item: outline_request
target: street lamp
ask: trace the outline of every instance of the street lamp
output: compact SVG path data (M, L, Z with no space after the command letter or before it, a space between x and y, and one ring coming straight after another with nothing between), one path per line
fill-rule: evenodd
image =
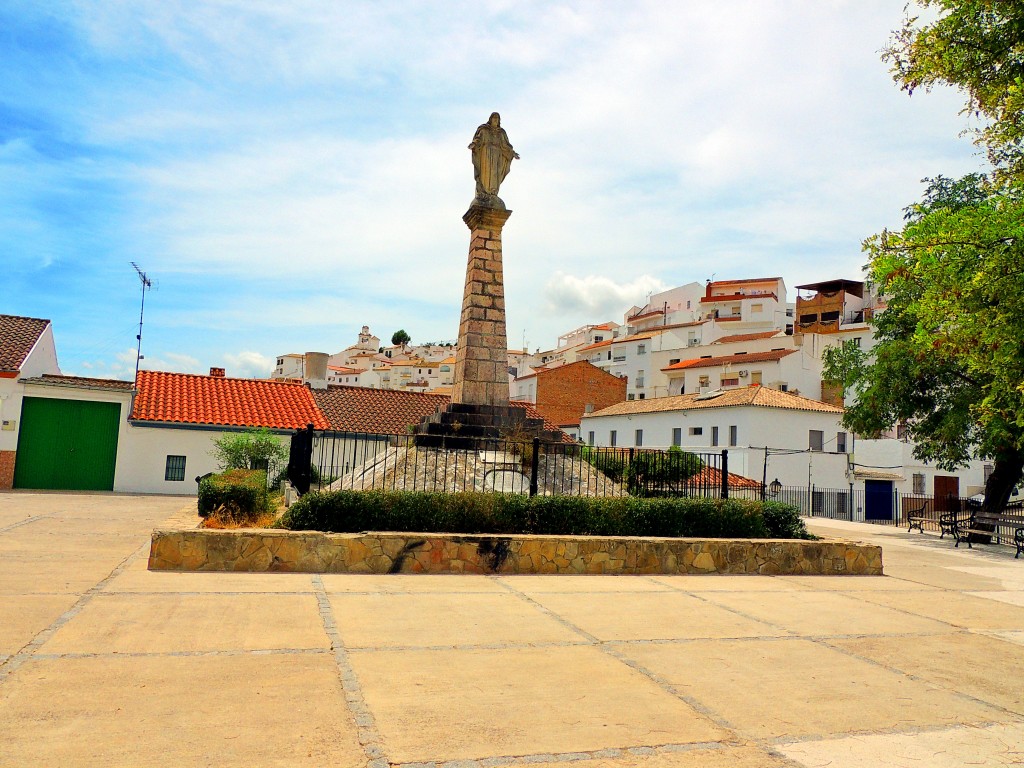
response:
M769 495L774 498L778 496L782 489L782 484L777 478L769 484L768 489Z

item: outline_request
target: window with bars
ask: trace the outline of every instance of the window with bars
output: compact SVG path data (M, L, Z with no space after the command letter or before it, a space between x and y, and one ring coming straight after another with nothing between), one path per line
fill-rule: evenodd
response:
M184 481L185 477L186 457L181 455L167 455L165 466L165 481Z

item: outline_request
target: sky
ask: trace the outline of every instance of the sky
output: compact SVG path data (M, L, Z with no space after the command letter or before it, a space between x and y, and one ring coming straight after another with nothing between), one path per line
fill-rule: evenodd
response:
M496 110L519 155L499 192L512 214L502 233L509 346L550 349L559 335L584 324L614 321L656 291L696 281L782 275L794 299L793 286L825 279L861 279L863 238L901 223L902 209L920 197L922 178L979 171L985 163L967 137L961 95L943 88L909 97L893 83L879 52L902 20L905 0L552 1L142 0L5 0L0 10L0 313L52 319L63 373L129 379L134 371L142 286L133 261L154 284L145 296L142 368L201 373L220 365L231 376L268 376L280 353L344 350L365 324L386 344L400 327L417 343L455 339L470 236L462 218L475 192L469 143L477 126Z

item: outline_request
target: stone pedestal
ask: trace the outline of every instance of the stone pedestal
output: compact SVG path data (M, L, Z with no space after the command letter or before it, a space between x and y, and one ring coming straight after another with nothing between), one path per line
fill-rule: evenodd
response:
M507 341L504 298L501 232L512 211L485 207L473 204L463 218L472 233L470 244L456 358L452 404L461 404L508 407L509 397L507 366Z

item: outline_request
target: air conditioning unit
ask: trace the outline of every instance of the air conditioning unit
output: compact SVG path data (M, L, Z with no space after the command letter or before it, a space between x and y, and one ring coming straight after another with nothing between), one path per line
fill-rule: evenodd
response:
M749 373L749 371L745 369L737 371L740 378L744 378L748 377Z
M689 339L688 342L688 346L693 347L697 346L701 343L699 339Z

